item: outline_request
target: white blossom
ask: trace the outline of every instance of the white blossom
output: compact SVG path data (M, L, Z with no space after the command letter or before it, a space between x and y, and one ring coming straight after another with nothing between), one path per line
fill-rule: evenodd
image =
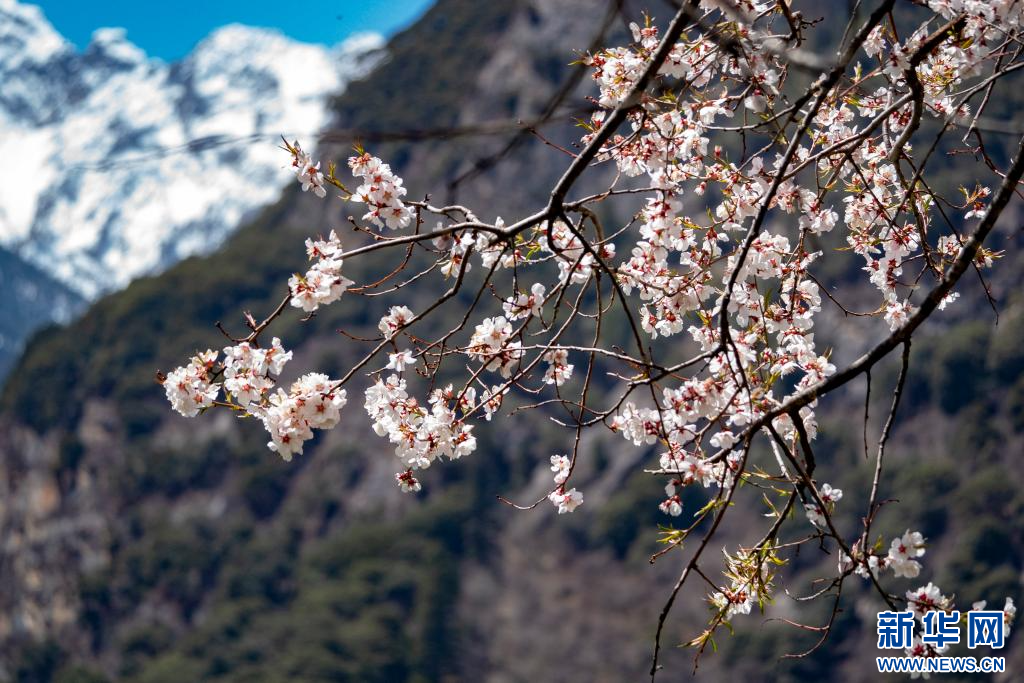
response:
M415 361L412 352L408 350L402 350L388 355L389 360L385 368L400 373L404 371L407 366L415 365Z
M289 287L291 294L291 305L310 313L322 305L326 305L338 300L353 282L341 274L343 262L342 255L343 251L341 243L333 230L327 240L306 240L307 254L311 260L316 259L314 263L304 276L294 275L289 279Z
M378 328L386 339L391 339L396 333L407 325L414 317L413 313L407 306L392 306L387 315L381 318Z
M559 489L549 494L548 498L557 509L559 514L570 513L582 504L583 500L583 494L574 488L567 491L560 487Z
M212 382L211 371L218 355L216 351L208 350L192 357L188 365L177 368L168 374L162 383L168 400L175 411L186 417L194 417L203 409L211 406L216 399L221 385Z
M412 222L413 212L402 200L407 191L402 180L391 171L390 166L376 157L364 153L359 156L351 157L348 162L353 175L363 182L351 196L352 201L365 203L368 209L363 219L371 222L378 227L387 227L393 230L407 227Z
M908 531L901 536L892 540L888 554L888 560L894 573L897 577L914 578L919 575L922 566L913 558L922 557L925 553L925 546L923 536L918 532Z
M422 487L420 483L413 475L412 470L406 470L405 472L397 473L395 476L396 482L402 492L409 493L419 492Z
M251 410L263 423L272 438L267 447L279 454L284 460L290 460L294 454L302 454L305 442L313 437L312 429L331 429L339 422L341 409L347 402L346 391L336 387L337 383L325 375L318 373L308 373L295 381L287 392L280 388L269 396L267 404Z
M554 473L554 482L559 485L563 484L568 478L571 466L571 461L567 456L561 455L553 455L550 457L551 469Z

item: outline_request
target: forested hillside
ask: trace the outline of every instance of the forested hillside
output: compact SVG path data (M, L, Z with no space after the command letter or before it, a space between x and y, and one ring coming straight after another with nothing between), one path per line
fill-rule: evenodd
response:
M0 401L0 679L64 683L216 681L633 681L646 675L657 616L680 569L674 553L649 564L664 517L655 504L663 483L641 471L656 455L623 448L621 439L594 435L583 444L579 476L588 504L569 517L546 506L525 513L497 502L497 495L524 502L544 494L550 454L565 451L571 433L543 420L501 419L478 429L475 455L426 473L424 493L407 497L396 490L391 449L361 420L342 424L289 464L267 451L261 426L223 413L195 423L170 415L155 376L194 350L226 344L215 323L241 331L240 310L263 316L279 301L289 275L304 268L303 238L335 227L355 243L342 203L316 201L295 187L209 257L193 258L98 302L76 323L38 334L11 374ZM497 165L453 188L447 184L505 146L519 119L533 121L572 72L570 45L585 51L607 17L587 0L441 0L417 24L394 38L380 67L336 99L338 134L321 144L320 157L342 161L350 154L352 130L405 177L411 196L448 195L495 215L518 216L540 204L568 161L564 154L529 137ZM962 603L1022 596L1024 483L1019 464L1024 448L1024 290L1019 209L996 238L1005 255L990 275L999 324L977 279L964 283L964 295L914 341L907 391L890 447L895 472L878 530L888 537L912 526L929 537L928 573L920 578L956 588ZM864 584L845 595L831 640L806 658L779 659L811 648L819 637L779 619L825 623L825 604L808 608L783 595L763 616L751 615L700 662L698 677L746 676L749 680L870 679L878 598ZM295 367L337 372L350 364L362 348L344 334L369 337L387 301L353 297L301 324L296 311L278 328ZM842 465L840 485L850 499L866 499L874 464L864 458L864 384L854 384L820 407L819 457ZM873 447L896 381L894 362L873 374L868 438ZM672 615L666 643L681 644L707 609L695 594ZM550 139L566 143L578 134L567 111L585 105L590 86L585 78L562 107L563 123L543 129ZM692 650L668 647L666 680L685 680L693 666ZM796 561L808 594L817 568L836 559L811 552ZM356 260L347 276L362 282L388 265ZM671 3L625 5L626 16L666 14ZM1017 635L1006 651L1010 672L1024 668L1024 649ZM843 312L831 309L822 336L846 334ZM482 121L508 121L501 135L468 134ZM852 532L860 525L852 505L836 519ZM614 19L609 42L625 39L623 21ZM695 511L706 501L694 496L683 507ZM428 131L470 131L438 139ZM400 130L405 140L375 140ZM742 510L752 521L764 510Z

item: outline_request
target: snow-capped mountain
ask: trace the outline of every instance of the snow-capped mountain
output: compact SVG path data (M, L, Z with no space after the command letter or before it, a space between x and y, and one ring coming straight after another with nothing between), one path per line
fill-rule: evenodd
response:
M57 33L36 6L9 0L0 3L0 244L89 299L127 283L131 278L166 267L182 257L214 249L250 211L275 200L288 177L278 135L313 137L327 122L326 100L370 66L382 38L370 34L349 40L333 50L296 42L273 30L231 25L213 32L183 60L171 65L149 57L126 39L123 29L100 29L81 53Z
M250 213L276 200L291 177L278 135L310 141L329 122L328 99L373 65L380 53L382 37L365 33L332 49L296 42L273 30L233 25L214 31L180 62L169 64L149 57L116 28L96 31L89 45L80 52L57 32L38 7L15 0L0 0L0 249L4 249L0 294L6 302L0 309L0 378L30 332L49 321L65 322L87 300L127 284L133 277L158 271L187 256L214 250ZM60 288L60 296L39 296Z

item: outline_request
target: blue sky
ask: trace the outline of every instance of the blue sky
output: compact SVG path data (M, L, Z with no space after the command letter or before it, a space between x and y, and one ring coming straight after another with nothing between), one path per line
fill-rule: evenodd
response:
M431 0L316 0L301 2L277 0L182 0L146 2L135 0L103 0L99 2L76 0L35 0L58 31L80 48L87 45L94 30L103 27L125 27L128 38L150 55L169 61L181 58L198 42L216 28L232 23L276 28L297 40L333 45L355 32L374 31L388 35L406 26L415 19L431 4Z

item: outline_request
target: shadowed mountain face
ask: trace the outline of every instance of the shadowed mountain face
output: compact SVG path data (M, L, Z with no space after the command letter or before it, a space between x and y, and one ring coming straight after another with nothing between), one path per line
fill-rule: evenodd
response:
M121 287L135 277L161 270L190 255L212 251L247 217L276 199L289 177L273 144L280 134L312 136L328 121L328 96L337 94L350 79L366 72L381 41L376 35L355 38L333 50L292 41L277 32L235 25L216 30L181 61L170 65L148 57L117 29L101 29L80 53L55 31L36 6L5 0L0 3L0 157L0 244L86 300ZM26 318L5 307L0 313L0 322L10 338L0 351L0 364L10 364L24 337L45 321L64 321L58 308L50 319Z
M261 426L221 413L187 421L170 413L152 373L179 365L193 350L225 345L213 323L241 327L240 312L267 313L283 294L286 278L304 265L303 237L346 225L349 206L313 199L294 186L209 256L192 258L98 301L70 327L41 332L12 373L0 401L0 680L57 681L621 681L645 677L656 616L680 568L681 557L669 555L653 565L662 483L641 472L657 458L605 433L587 436L575 476L587 503L572 515L558 517L548 505L523 513L494 502L497 494L518 501L535 501L549 483L548 456L566 451L570 436L536 414L478 426L479 447L473 456L426 471L421 496L402 495L394 485L395 459L361 412L361 386L352 386L341 427L323 435L291 464L267 451ZM1012 524L1024 507L1014 456L1024 448L1024 358L1016 341L1024 329L1019 235L1008 231L997 238L1007 254L992 285L1003 308L999 326L973 321L984 300L976 286L914 345L911 380L890 449L895 476L883 497L901 499L899 510L877 524L886 535L920 527L929 538L928 566L966 601L1018 596L1024 542ZM418 130L534 117L571 72L572 50L587 48L604 16L591 0L443 1L389 44L388 58L336 99L337 127L373 131ZM747 676L750 680L871 679L863 665L873 656L875 600L865 587L852 584L832 641L811 658L777 661L781 654L809 649L818 635L752 616L700 663L701 677ZM365 350L335 330L369 337L389 300L352 297L300 324L292 312L274 330L296 354L288 372L339 372ZM456 197L488 218L521 215L540 206L567 159L549 146L531 143L518 148L500 165L458 188ZM446 182L505 144L506 136L366 145L403 175L413 197L447 192ZM863 393L859 388L822 406L819 453L832 464L848 500L864 499L872 475L861 444ZM681 599L666 632L670 646L691 637L707 614L699 592ZM784 595L769 615L824 624L828 606L801 604ZM803 589L835 558L808 553L791 566ZM883 415L896 368L882 365L873 381L872 415ZM394 263L369 260L346 262L346 276L373 281ZM692 652L670 647L664 660L672 681L689 674ZM579 136L567 115L544 133L560 144ZM445 330L463 314L465 301L456 300L435 321ZM838 340L849 328L835 311L821 329ZM325 146L318 156L342 162L351 151L341 143ZM741 522L721 537L722 544L750 541ZM853 504L836 520L853 533L859 523ZM416 310L437 292L422 291L401 301ZM1011 670L1024 664L1015 638L1006 652ZM760 510L739 509L735 519L761 525ZM568 101L575 106L590 91L585 82ZM697 496L683 504L694 511L705 502ZM345 230L346 245L361 237Z
M9 251L0 247L0 292L3 292L4 310L0 318L0 380L6 375L17 356L27 329L34 329L52 322L66 323L83 308L84 302L80 296L36 267L28 263Z

